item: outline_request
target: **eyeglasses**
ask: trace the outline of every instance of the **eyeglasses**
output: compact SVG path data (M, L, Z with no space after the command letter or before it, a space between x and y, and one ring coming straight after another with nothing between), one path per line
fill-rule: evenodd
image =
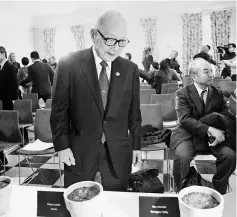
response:
M97 29L98 32L104 40L106 45L109 46L115 46L117 42L120 48L121 47L125 47L129 42L129 40L127 39L123 39L119 40L112 38L108 38L104 37L104 35Z

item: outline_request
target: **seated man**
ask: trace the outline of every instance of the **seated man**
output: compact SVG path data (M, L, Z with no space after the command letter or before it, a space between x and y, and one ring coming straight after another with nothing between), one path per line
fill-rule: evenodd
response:
M229 117L234 120L234 117L227 104L221 91L210 85L212 77L212 73L210 63L201 58L197 58L190 64L189 73L194 82L191 84L181 89L176 92L176 110L179 122L179 126L172 132L170 143L170 149L175 151L174 168L174 180L179 191L183 180L187 175L189 171L190 163L195 154L195 153L206 152L212 153L217 158L216 163L217 171L212 180L213 187L222 194L226 193L229 178L236 167L236 154L235 152L227 141L224 132L221 130L200 121L204 118L211 115L220 115L224 114L224 117ZM208 145L208 136L214 137L215 141L210 145ZM235 128L235 123L232 123L232 127Z

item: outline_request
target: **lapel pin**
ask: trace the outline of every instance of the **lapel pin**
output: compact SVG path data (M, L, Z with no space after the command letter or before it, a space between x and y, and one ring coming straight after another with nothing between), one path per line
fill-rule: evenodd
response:
M120 76L120 73L118 72L114 73L117 75L115 76Z

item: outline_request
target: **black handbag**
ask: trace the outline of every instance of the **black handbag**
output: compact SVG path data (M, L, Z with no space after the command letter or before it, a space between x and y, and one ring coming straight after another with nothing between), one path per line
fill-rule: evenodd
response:
M201 186L210 187L208 188L213 188L213 187L212 183L202 178L202 176L196 171L195 167L191 166L193 167L190 167L189 172L188 174L182 182L180 189L178 189L178 192L184 188L194 185Z
M135 192L154 193L164 193L164 186L161 182L158 177L159 171L158 169L147 169L149 170L144 170L133 173L129 176L129 187L130 191Z

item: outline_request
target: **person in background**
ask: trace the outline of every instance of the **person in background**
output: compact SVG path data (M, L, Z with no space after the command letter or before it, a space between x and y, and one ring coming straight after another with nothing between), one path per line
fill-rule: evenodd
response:
M227 68L229 69L231 73L231 77L232 81L236 81L236 55L233 59L227 60L222 60L222 62L228 67L226 67L223 69Z
M17 71L15 67L7 60L7 53L5 48L1 46L0 47L0 101L2 101L3 110L13 110L13 101L18 99L18 88L17 75ZM7 165L7 160L4 155L3 151L0 151L0 161L4 163L4 158L5 158L5 162ZM0 163L0 170L2 170L2 167Z
M17 61L16 63L16 57L15 52L14 54L13 52L9 54L8 60L12 65L13 63L13 65L18 71L20 69L20 65Z
M160 66L159 70L155 73L154 79L154 83L153 88L157 89L156 90L156 93L159 94L161 93L162 84L165 83L169 83L174 80L177 81L181 81L181 77L180 76L175 70L170 68L170 59L166 58L160 62Z
M152 87L153 89L154 83L154 77L157 72L158 72L159 66L158 62L153 62L150 67L150 69L147 73L147 79L146 79L149 85L150 84Z
M144 71L147 72L150 70L150 67L153 62L153 60L152 51L150 47L146 48L145 48L143 52L143 56L142 63L144 67Z
M213 177L212 182L214 188L222 194L226 193L229 178L236 167L236 153L225 140L227 136L225 134L222 130L201 122L200 119L207 115L218 113L225 116L230 120L235 118L231 112L221 91L211 85L213 74L210 63L202 58L195 58L190 64L189 73L194 83L186 86L178 90L175 95L177 116L180 124L172 132L170 142L170 150L175 152L173 175L178 191L179 191L182 186L182 182L189 172L190 167L190 163L195 155L198 153L210 153L216 157L216 173ZM209 135L216 139L211 144L208 144L208 139ZM234 129L233 123L228 122L232 129Z
M91 30L91 37L93 44L91 48L74 52L59 61L54 82L53 92L52 107L50 122L52 131L54 148L58 153L62 162L64 162L64 187L67 187L77 182L84 181L93 181L96 174L100 173L103 189L106 191L127 191L132 164L141 163L141 142L140 131L141 123L140 100L140 89L138 67L135 63L124 58L120 57L124 47L129 43L127 36L127 23L120 13L113 11L106 11L98 20L95 26Z
M54 56L50 56L49 59L49 63L53 70L56 71L57 64L56 59Z
M42 59L43 64L44 63L48 63L47 59Z
M180 70L180 66L177 60L178 54L179 53L175 50L172 50L171 54L170 55L170 68L175 70L176 72L180 74L180 76L182 76L182 72Z
M125 56L125 58L131 61L132 56L131 53L126 53Z
M51 87L53 83L54 73L52 67L47 64L41 62L40 59L39 55L37 51L34 51L30 54L33 64L28 67L28 74L27 78L19 83L22 87L23 86L31 82L32 82L32 88L31 92L34 93L38 93L38 99L42 98L46 103L46 100L51 98Z
M29 63L29 59L27 57L23 57L22 59L22 63L23 67L21 67L18 71L18 83L22 82L21 81L25 80L28 75L28 67L27 67ZM30 93L30 91L31 83L29 83L21 87L22 94L25 93Z
M226 50L222 48L220 49L223 51L220 55L220 60L229 60L233 59L236 55L235 51L236 47L236 44L232 43L228 44L228 50Z
M214 65L216 65L216 63L212 58L210 54L209 56L209 49L210 51L209 47L211 46L205 45L201 48L201 49L200 53L196 54L193 58L194 59L198 58L202 58L209 62L210 63Z

